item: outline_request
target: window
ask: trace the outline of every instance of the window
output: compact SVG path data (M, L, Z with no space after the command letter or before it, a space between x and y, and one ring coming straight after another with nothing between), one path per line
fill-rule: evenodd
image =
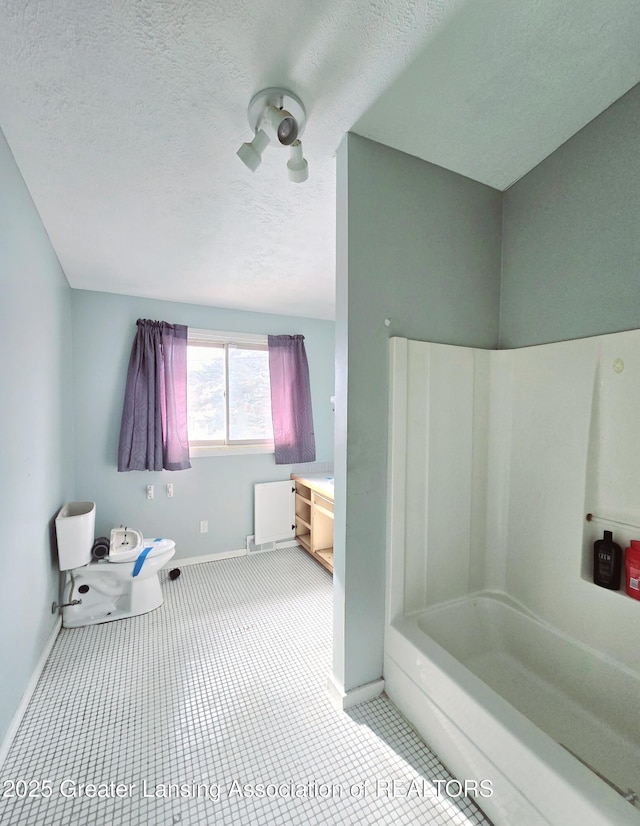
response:
M222 453L273 452L273 439L267 337L258 335L223 333L189 328L187 354L187 400L189 440L191 453L195 456Z

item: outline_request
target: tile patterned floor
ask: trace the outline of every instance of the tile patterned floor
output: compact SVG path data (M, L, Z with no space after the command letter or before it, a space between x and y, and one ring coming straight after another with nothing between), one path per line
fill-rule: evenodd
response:
M182 568L180 579L164 581L165 604L148 615L86 628L62 629L1 772L0 822L5 826L61 826L123 824L182 824L210 826L321 826L325 824L471 826L489 823L472 801L437 791L433 781L451 779L449 774L384 695L341 714L329 703L325 687L331 659L332 584L329 575L300 549L295 548Z

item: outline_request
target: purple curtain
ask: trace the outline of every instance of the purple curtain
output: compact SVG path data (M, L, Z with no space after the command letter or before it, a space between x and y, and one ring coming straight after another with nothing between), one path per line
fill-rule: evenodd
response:
M138 329L132 347L128 369L118 451L118 471L143 470L179 470L190 468L187 428L187 375L186 364L187 342L187 327L164 322L138 319L137 324Z
M315 461L316 457L308 364L302 335L268 335L271 398L276 464L289 464Z

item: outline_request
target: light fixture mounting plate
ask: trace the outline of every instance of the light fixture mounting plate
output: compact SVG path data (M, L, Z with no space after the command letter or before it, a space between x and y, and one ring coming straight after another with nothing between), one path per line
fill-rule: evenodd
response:
M306 123L306 112L303 104L299 97L292 92L281 87L269 87L259 92L251 99L248 109L248 119L251 128L255 134L264 110L270 105L288 111L296 121L298 126L298 139L303 134Z

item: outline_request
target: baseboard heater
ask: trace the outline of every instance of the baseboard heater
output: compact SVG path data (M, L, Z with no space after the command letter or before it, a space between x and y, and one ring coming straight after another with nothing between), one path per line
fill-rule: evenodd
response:
M254 535L247 537L247 552L254 553L267 551L282 547L292 547L296 544L295 539L295 487L291 479L279 482L259 483L254 486Z

